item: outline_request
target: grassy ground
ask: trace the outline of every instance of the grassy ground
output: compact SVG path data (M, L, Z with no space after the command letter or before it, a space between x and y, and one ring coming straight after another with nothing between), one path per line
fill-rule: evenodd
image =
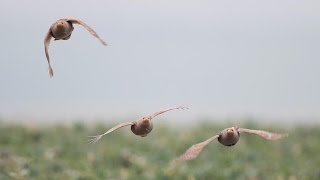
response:
M260 126L256 124L246 123L242 125L248 128L258 128L266 130L282 132L289 131L289 138L275 142L267 141L256 136L243 134L237 145L233 147L226 147L214 142L205 149L196 160L176 164L172 160L193 144L206 139L227 126L211 123L204 123L198 126L185 128L178 131L160 124L156 124L155 128L151 134L144 138L133 136L128 127L122 129L102 138L97 144L87 145L86 140L87 136L103 132L113 125L98 124L94 127L88 128L84 124L76 123L70 126L54 125L41 128L32 126L8 125L0 123L0 180L13 179L115 179L293 179L320 179L320 135L319 126L299 126L283 129L272 126Z

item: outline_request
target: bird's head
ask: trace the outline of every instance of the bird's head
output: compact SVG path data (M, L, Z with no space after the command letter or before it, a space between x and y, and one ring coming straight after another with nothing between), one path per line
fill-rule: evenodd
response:
M58 29L59 28L60 30L60 28L64 28L66 23L65 21L58 21L56 25Z
M227 136L233 136L234 134L235 129L232 127L233 128L228 128L227 131Z
M148 125L150 122L151 118L149 117L144 117L142 118L142 122L144 125Z

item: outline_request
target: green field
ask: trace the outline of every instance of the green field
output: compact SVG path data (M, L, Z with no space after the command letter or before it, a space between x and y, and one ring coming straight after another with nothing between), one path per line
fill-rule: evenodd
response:
M174 127L169 127L160 123L155 124L154 130L147 137L143 138L133 135L128 127L124 128L104 137L97 143L92 145L86 144L87 136L103 132L115 124L97 124L92 127L79 123L71 125L50 125L45 126L17 125L0 123L0 180L13 179L117 179L293 179L320 179L320 135L319 126L294 126L283 128L270 125L261 125L247 122L241 125L247 128L258 128L271 131L290 133L288 138L274 142L268 141L253 135L243 134L235 147L225 147L216 142L211 143L196 160L180 163L176 163L172 160L183 152L193 144L204 140L228 126L215 123L204 123L191 127L187 127L174 131Z

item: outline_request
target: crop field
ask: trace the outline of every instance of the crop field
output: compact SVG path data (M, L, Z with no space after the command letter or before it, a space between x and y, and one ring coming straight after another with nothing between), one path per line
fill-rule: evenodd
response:
M114 124L97 124L90 126L80 123L75 123L71 125L58 125L37 126L0 123L0 180L13 179L107 179L184 179L273 179L320 179L320 136L319 125L311 126L294 126L284 128L273 125L260 125L256 123L244 122L242 127L261 129L277 132L288 132L290 137L277 141L268 141L254 135L242 134L238 143L232 147L223 146L216 141L212 142L195 160L183 162L175 162L174 158L178 156L193 144L203 141L228 126L217 123L203 123L195 126L185 127L175 131L174 128L158 122L153 131L148 136L143 138L133 135L129 127L123 128L104 137L95 144L87 144L87 136L101 133L113 126Z

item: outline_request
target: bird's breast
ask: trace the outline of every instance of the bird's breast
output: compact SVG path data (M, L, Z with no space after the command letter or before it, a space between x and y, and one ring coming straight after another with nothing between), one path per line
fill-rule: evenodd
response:
M55 23L51 28L51 32L53 37L57 40L66 38L70 36L73 30L74 29L72 24L70 23L65 23L64 26L60 27L62 26L58 27Z
M131 126L131 131L136 135L144 137L145 136L151 132L153 128L153 124L152 123L146 124L141 123L137 123L137 124Z
M231 136L226 134L222 134L218 137L218 141L222 144L226 146L232 146L236 144L238 142L240 135L236 133L235 133Z

